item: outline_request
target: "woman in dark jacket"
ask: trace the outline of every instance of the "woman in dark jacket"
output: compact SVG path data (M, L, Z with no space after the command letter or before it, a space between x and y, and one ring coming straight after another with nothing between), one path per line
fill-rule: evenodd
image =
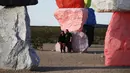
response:
M60 43L60 48L62 54L62 50L63 50L65 54L65 35L64 31L61 31L60 35L58 39L59 45Z

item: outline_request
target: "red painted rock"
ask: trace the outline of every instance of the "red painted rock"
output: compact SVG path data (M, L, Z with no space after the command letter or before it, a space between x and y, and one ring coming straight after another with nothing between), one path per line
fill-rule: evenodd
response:
M56 0L56 3L59 8L84 8L85 2L84 4L84 0Z
M62 9L57 9L54 15L56 19L57 19L60 24L61 28L61 30L64 30L69 29L69 31L82 31L83 26L87 19L88 15L88 10L84 8L64 8Z
M130 33L129 35L130 31L130 12L114 12L114 14L113 15L107 31L105 41L105 47L104 51L105 55L105 65L108 66L130 66L130 56L129 58L130 54Z

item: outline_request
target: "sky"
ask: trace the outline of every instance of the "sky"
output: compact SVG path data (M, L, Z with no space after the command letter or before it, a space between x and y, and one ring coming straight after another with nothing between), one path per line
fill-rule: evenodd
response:
M32 6L28 6L28 12L30 16L31 22L31 26L59 26L59 24L57 20L55 19L54 14L55 10L58 8L56 4L55 0L39 0L39 3L36 5ZM109 24L112 14L113 13L97 13L96 11L95 15L96 13L96 19L98 24Z

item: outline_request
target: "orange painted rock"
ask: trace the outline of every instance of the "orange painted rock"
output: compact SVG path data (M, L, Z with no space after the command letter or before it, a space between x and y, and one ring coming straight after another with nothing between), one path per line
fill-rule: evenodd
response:
M84 0L56 0L56 3L59 8L84 8L85 5Z
M130 31L130 12L114 12L114 14L113 15L107 31L105 41L105 47L104 51L105 55L105 65L108 66L130 66L130 56L129 58L130 54L130 33L129 35Z
M61 30L64 30L69 29L69 31L82 31L83 25L84 25L86 21L88 16L88 12L87 9L83 8L61 8L63 9L58 9L56 10L54 15L56 19L57 19L60 24L61 28Z

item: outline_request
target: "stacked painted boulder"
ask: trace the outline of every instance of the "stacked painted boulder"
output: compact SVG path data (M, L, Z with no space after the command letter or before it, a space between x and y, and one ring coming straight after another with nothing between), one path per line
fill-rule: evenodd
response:
M85 0L85 2L87 5L86 6L88 10L88 18L85 23L83 29L85 30L83 30L86 34L88 36L88 40L89 48L91 46L94 40L94 30L96 23L96 17L95 12L93 8L89 8L91 5L91 0Z
M0 7L0 69L18 70L25 69L30 70L28 69L33 69L37 67L38 67L40 60L35 51L32 47L30 43L31 38L30 37L30 20L27 8L26 6L30 5L34 5L37 4L38 1L36 0L0 0L0 5L3 5L1 6Z
M130 60L129 62L130 58L129 56L130 54L130 34L129 36L130 28L130 24L129 20L130 16L130 1L128 0L92 0L94 7L98 9L95 9L100 12L113 12L113 16L112 17L106 34L105 41L105 47L104 51L105 57L105 65L108 66L130 66Z
M82 31L83 24L84 24L87 18L88 14L87 9L84 8L85 4L84 5L84 0L56 0L57 6L60 8L56 10L54 15L60 24L61 26L61 30L64 30L69 29L69 31Z
M88 18L85 23L85 24L93 26L96 24L96 17L95 12L93 8L87 8L88 10Z
M82 33L84 23L86 22L88 15L88 11L85 7L85 3L84 0L56 0L56 3L59 8L55 11L54 15L56 19L57 19L60 24L61 28L62 31L63 29L63 31L67 29L71 32ZM75 50L76 49L83 49L83 48L87 49L86 45L88 45L88 42L84 42L85 44L85 45L81 47L81 46L80 42L79 45L78 42L76 44L74 43L76 39L73 39L72 42L73 43L72 46L73 46L77 45L77 47L75 48L73 47L74 52ZM87 40L87 36L86 38L83 39ZM79 51L77 52L81 52L83 51ZM76 34L71 33L74 35ZM83 35L85 35L84 33ZM80 40L79 38L78 40Z
M85 4L85 8L89 8L91 5L91 0L84 0Z
M105 47L104 51L105 55L105 65L108 66L130 66L130 60L129 62L130 58L129 56L130 54L130 33L129 35L130 29L130 21L129 23L130 16L130 12L114 12L110 23L106 34L105 43Z
M107 12L120 11L130 11L130 0L92 0L92 7L93 7L99 12Z

